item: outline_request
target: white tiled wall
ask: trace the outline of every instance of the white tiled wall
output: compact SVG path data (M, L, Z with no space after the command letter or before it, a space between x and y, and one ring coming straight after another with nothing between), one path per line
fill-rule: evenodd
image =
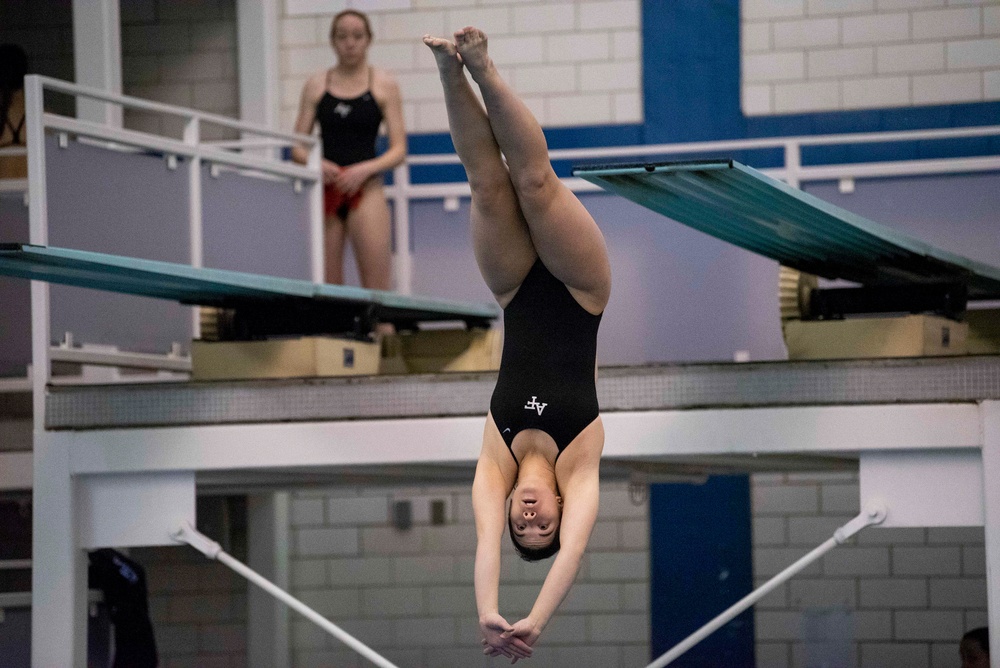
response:
M760 115L989 101L1000 99L1000 0L744 0L742 4L742 105L745 115Z
M599 124L636 123L642 121L640 24L640 0L570 0L551 2L539 0L500 0L487 5L480 0L433 0L413 3L413 10L372 10L369 15L376 38L369 55L375 65L391 70L399 81L403 93L405 118L409 132L446 132L447 120L433 58L419 39L425 33L446 36L469 23L484 28L490 39L490 51L505 77L522 96L543 125L548 127ZM311 73L332 66L335 60L327 39L332 14L306 16L285 14L281 20L282 127L290 129L294 124L302 86Z
M125 94L233 117L239 117L235 0L192 0L181 2L166 0L146 0L142 2L126 2L121 5L123 90ZM164 116L126 111L125 124L128 128L178 137L183 133L182 125ZM203 139L229 138L231 133L207 124L202 130Z

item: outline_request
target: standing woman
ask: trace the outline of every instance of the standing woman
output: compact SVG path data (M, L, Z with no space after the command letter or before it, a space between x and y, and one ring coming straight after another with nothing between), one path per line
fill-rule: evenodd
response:
M26 145L24 78L27 73L27 57L25 52L20 46L13 44L0 44L0 148L15 146L22 146ZM0 156L0 179L22 179L27 177L27 165L26 156Z
M524 103L502 79L487 52L487 39L481 30L469 27L455 33L454 41L424 36L437 60L453 142L468 175L472 194L471 223L474 252L483 278L504 311L504 346L499 374L490 405L472 491L477 543L474 573L475 594L485 654L518 660L526 657L573 583L598 514L599 465L605 437L596 394L596 346L598 326L610 294L611 274L604 238L589 212L553 172L543 132ZM510 625L498 610L501 540L506 531L523 559L536 560L556 555L528 616ZM463 71L468 70L481 92L485 108L478 101Z
M373 36L367 15L354 10L345 10L336 15L331 23L330 40L338 61L335 66L312 75L304 86L295 131L304 134L311 133L316 122L320 125L323 149L322 169L324 184L326 282L343 284L343 256L345 240L349 239L354 250L363 288L391 289L391 241L389 209L383 189L382 173L402 163L406 155L406 139L399 86L390 73L369 65L367 55ZM379 128L384 121L390 146L381 156L376 155L375 144ZM302 164L308 160L308 149L301 145L292 150L294 159Z

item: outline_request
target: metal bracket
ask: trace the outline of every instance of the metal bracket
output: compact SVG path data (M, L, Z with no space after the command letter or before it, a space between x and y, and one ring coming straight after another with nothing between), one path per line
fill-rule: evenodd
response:
M188 522L183 522L175 530L170 533L171 538L178 542L188 544L201 552L207 557L211 559L216 559L222 550L220 544L210 539L196 530L188 523Z
M880 502L872 502L867 506L863 512L847 523L837 529L834 533L834 538L838 545L843 543L859 531L864 528L882 523L885 520L887 513L885 506Z

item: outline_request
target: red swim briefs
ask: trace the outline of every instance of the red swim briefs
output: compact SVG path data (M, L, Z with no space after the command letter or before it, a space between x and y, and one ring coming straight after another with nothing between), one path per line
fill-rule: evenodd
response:
M339 190L334 183L329 183L324 186L324 209L326 217L335 215L342 220L346 220L348 212L357 208L364 194L364 189L363 187L351 195L346 195Z

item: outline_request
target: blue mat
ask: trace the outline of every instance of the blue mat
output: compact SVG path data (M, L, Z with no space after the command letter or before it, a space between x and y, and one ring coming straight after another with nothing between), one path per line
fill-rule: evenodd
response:
M833 205L732 160L716 160L582 167L574 168L573 174L691 227L804 272L831 279L843 279L869 286L891 286L921 284L961 284L967 287L969 300L1000 299L1000 268L981 263L939 249Z

